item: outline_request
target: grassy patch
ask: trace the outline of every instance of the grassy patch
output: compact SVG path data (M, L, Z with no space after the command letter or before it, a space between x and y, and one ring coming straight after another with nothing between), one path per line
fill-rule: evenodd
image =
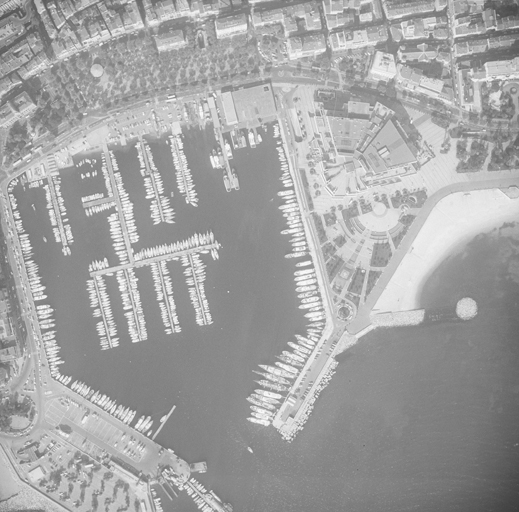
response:
M366 297L368 297L376 283L382 272L378 271L370 270L368 274L368 279L366 287Z
M320 215L314 212L313 211L312 216L312 217L314 221L315 228L316 228L320 244L322 245L323 244L328 240L324 226Z
M384 242L382 243L375 243L373 246L373 250L370 265L374 267L385 267L391 258L392 254L391 248L388 242Z
M392 234L392 238L395 248L398 248L406 233L407 233L408 227L409 226L404 226L404 228L395 235L393 236Z
M334 256L326 263L326 267L329 280L332 281L338 273L342 267L344 263L344 262L341 257L335 256Z
M364 280L366 276L366 271L358 267L355 271L354 275L350 284L348 288L348 292L356 295L360 295L362 291Z

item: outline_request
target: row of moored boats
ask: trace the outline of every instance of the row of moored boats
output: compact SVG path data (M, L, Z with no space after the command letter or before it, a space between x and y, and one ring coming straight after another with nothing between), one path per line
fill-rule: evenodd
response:
M18 178L14 178L8 186L8 195L14 221L14 226L21 250L21 257L27 278L29 289L32 296L32 301L28 297L26 284L22 282L22 286L25 302L29 310L34 306L39 328L39 333L33 323L32 327L35 338L41 335L41 345L44 350L51 376L64 384L70 383L71 378L60 373L59 367L63 362L59 355L60 348L56 340L55 321L53 317L54 310L51 305L43 302L48 296L44 293L46 287L42 284L38 266L33 258L33 249L28 235L25 231L17 205L17 201L12 190L18 183ZM23 274L20 257L15 244L14 253L19 274ZM13 228L10 222L10 216L6 205L6 215L9 236L14 236ZM6 204L4 197L4 205Z
M122 209L122 215L130 243L133 244L139 242L139 237L133 211L134 209L133 203L130 200L128 192L125 190L121 174L119 171L118 163L113 152L110 149L109 154L113 171L113 175Z
M181 333L181 328L176 309L173 293L173 287L166 260L162 260L150 264L156 295L156 298L160 308L162 321L165 329L166 334Z
M188 165L187 159L183 151L183 144L182 137L179 133L178 135L170 135L169 140L171 152L176 173L177 186L180 193L184 196L186 203L190 204L193 206L198 206L198 199L190 169Z
M102 275L96 275L91 279L87 280L87 290L89 297L90 305L93 310L93 314L94 318L101 318L96 323L96 330L98 334L102 351L105 350L119 346L119 339L117 336L117 327L114 318L108 293L106 288L106 284Z
M299 308L305 311L305 316L309 322L306 336L295 335L295 341L288 341L288 348L281 353L273 365L259 365L260 370L253 370L263 378L257 382L265 389L258 389L247 399L251 404L251 416L249 421L266 426L270 424L286 394L303 369L307 360L316 348L325 325L325 315L318 285L316 271L310 258L296 263L294 274L297 295L300 303ZM274 138L279 140L277 149L282 171L281 180L285 188L277 194L283 202L279 207L287 221L288 228L281 233L291 235L292 252L286 256L292 258L299 258L309 254L308 245L294 186L285 152L282 144L279 123L274 123Z
M61 178L57 176L50 176L47 183L43 187L46 197L46 206L53 231L54 237L56 242L62 244L62 251L64 255L71 255L70 247L74 240L70 224L68 219L64 201L61 191Z
M104 193L96 193L82 197L83 204L89 202L99 200L105 200L102 202L95 205L85 207L85 215L90 216L108 210L117 205L114 198L111 180L108 171L105 155L102 153L102 164L101 168L106 187L108 194L106 197ZM81 178L97 176L97 168L85 174L81 174ZM80 163L85 162L91 165L96 163L96 159L84 159L80 162L79 166L84 165Z
M142 306L141 298L138 286L138 279L133 268L127 268L116 271L116 276L121 296L124 315L127 321L128 329L131 341L134 343L147 340L148 337L144 312Z
M285 350L277 357L278 361L271 365L259 365L260 370L252 370L263 378L254 382L261 385L263 389L256 389L247 399L251 404L251 416L247 419L254 423L266 426L270 424L293 383L297 379L307 360L316 347L324 328L324 322L312 322L308 325L306 336L295 335L295 342L288 342L289 350Z
M139 141L136 146L140 167L140 172L143 177L146 194L146 199L151 199L150 208L152 220L154 225L161 223L174 223L175 214L170 202L170 198L164 195L164 187L161 174L157 170L151 149L145 141Z
M212 317L209 308L208 301L206 297L204 284L206 277L206 265L202 260L200 254L196 253L182 255L180 259L183 266L191 302L195 311L196 324L201 325L209 325L213 323Z
M219 245L215 240L213 231L209 231L206 233L196 233L185 240L167 244L162 244L149 248L143 249L133 255L135 261L139 261L171 254L180 253L184 251L192 253L199 252L205 254L211 252L213 259L218 259L217 252ZM211 247L205 247L203 246L213 246ZM171 259L176 259L173 256Z
M123 406L99 391L96 391L84 383L76 380L70 386L70 388L84 398L106 411L114 417L126 424L131 425L136 415L136 411ZM146 435L151 435L151 430L154 422L150 416L143 415L135 422L134 429Z

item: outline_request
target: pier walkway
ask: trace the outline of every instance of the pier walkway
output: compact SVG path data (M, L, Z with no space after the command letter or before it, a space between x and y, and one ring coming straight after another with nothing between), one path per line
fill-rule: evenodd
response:
M124 217L122 204L120 199L117 185L114 174L114 170L112 165L111 156L107 145L105 142L102 148L104 153L107 165L108 173L109 174L113 193L113 198L116 202L118 215L120 222L127 253L130 264L127 266L132 266L134 260L133 251L130 240L125 218Z
M170 324L170 328L174 331L176 328L177 323L174 320L174 313L171 306L170 297L173 301L173 296L168 293L167 287L164 278L164 273L161 265L157 264L156 266L160 281L161 285L162 292L164 299L163 301L168 313L168 319Z
M97 206L107 203L110 203L114 201L114 197L109 196L111 197L106 197L99 199L84 202L82 205L84 209L86 209L90 207Z
M192 255L191 252L188 256L190 266L194 283L194 285L196 292L200 309L203 318L204 326L209 324L207 317L207 313L206 308L204 304L202 294L201 294L198 280L197 276L195 272L195 267Z
M167 261L180 258L181 256L194 254L206 251L209 252L213 249L217 250L221 245L216 241L209 244L202 245L173 252L150 257L143 259L134 259L132 254L132 263L123 264L98 270L94 270L90 272L91 276L111 274L121 270L137 267L147 266L154 262Z
M54 183L52 173L48 167L46 167L46 174L50 193L56 220L57 225L60 235L62 247L68 246L67 238L63 223L61 212L58 201Z
M154 441L172 414L176 408L176 405L173 405L172 409L169 412L163 422L162 420L159 427L156 431L151 438L152 440L153 441Z
M93 279L95 289L99 306L98 306L101 312L102 319L104 326L109 347L113 349L113 345L110 333L110 329L108 323L105 313L105 308L103 304L103 298L100 292L97 281L96 279Z
M146 175L150 178L154 192L155 197L160 218L160 222L165 222L165 218L160 194L157 187L155 180L154 172L151 168L148 156L144 142L142 136L139 137L139 142L146 170Z
M133 315L138 338L139 341L143 341L147 338L144 334L143 336L141 320L139 313L139 306L140 299L135 297L136 291L138 298L139 294L138 289L133 289L132 282L128 273L128 268L123 270L129 297L131 302L131 311Z
M217 134L217 139L220 145L222 152L222 156L224 161L225 171L232 185L233 181L231 169L228 157L227 156L225 148L225 140L223 136L223 133L221 129L215 129L215 133Z
M196 193L193 198L193 196L190 184L186 174L190 170L187 168L187 164L182 158L183 152L182 152L178 142L177 137L170 137L172 156L174 152L177 159L178 164L174 162L174 165L177 171L181 176L184 190L185 198L187 202L196 206Z

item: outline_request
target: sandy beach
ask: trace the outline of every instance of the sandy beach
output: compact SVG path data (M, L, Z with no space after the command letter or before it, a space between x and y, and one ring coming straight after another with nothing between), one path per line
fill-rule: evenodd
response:
M373 308L373 312L402 311L419 308L418 300L424 283L441 262L459 246L463 246L479 234L489 232L505 223L519 220L519 199L512 199L498 189L491 189L468 192L459 192L451 194L440 200L428 217L407 254L405 255L388 285Z

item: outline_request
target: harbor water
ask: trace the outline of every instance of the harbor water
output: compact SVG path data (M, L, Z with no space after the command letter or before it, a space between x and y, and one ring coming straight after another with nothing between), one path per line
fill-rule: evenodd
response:
M519 371L519 348L517 344L519 292L519 249L511 241L512 229L479 238L447 261L431 276L422 293L421 306L435 308L469 295L479 303L479 316L469 322L375 331L341 356L337 372L320 398L304 430L289 445L272 429L246 422L250 407L246 398L256 386L253 371L260 364L271 364L295 332L303 333L305 322L297 301L293 278L294 262L283 257L290 248L288 238L278 234L287 227L279 209L279 163L271 130L257 149L236 150L233 162L240 179L240 191L225 192L221 171L211 169L208 155L215 142L212 130L186 132L184 147L200 204L197 208L185 203L177 188L166 141L148 141L164 183L165 195L171 194L176 223L153 226L134 148L114 148L126 189L135 207L139 240L134 249L186 239L194 233L212 230L221 247L218 261L205 254L202 258L207 265L206 293L214 324L198 327L180 263L168 262L182 333L165 335L149 270L137 269L149 340L131 344L114 277L106 280L121 343L117 348L101 352L86 288L89 262L107 257L112 265L117 262L110 239L106 211L86 218L80 198L103 189L100 175L82 180L77 170L62 171L62 191L74 236L71 256L64 256L53 238L42 189L17 188L15 192L57 323L57 339L64 362L60 372L82 381L121 403L157 420L176 404L176 409L156 440L190 462L208 461L208 472L197 478L240 512L389 511L509 511L519 500ZM184 492L175 502L163 501L164 510L179 511L197 510Z

